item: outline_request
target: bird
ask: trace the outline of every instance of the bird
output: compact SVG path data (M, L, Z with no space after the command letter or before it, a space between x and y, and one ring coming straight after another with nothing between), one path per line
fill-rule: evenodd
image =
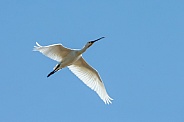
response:
M84 59L82 55L84 52L96 42L106 37L102 37L95 40L87 42L83 48L81 49L72 49L64 47L62 44L56 44L45 46L41 46L37 41L36 44L38 46L34 46L33 51L38 51L44 55L58 62L58 63L53 69L53 71L48 74L47 77L49 77L55 73L63 68L68 67L71 71L74 74L89 87L96 92L99 96L104 102L105 104L109 104L112 103L112 99L113 100L108 94L106 90L103 82L97 70L90 66Z

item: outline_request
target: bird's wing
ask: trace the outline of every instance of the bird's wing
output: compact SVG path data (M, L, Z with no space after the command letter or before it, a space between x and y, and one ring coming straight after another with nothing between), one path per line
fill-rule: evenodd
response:
M43 46L39 45L36 41L36 45L38 46L34 46L33 52L34 51L38 51L40 52L46 56L50 58L59 62L61 62L63 58L64 57L72 50L65 47L60 44L56 44L45 46Z
M91 67L91 66L87 64L85 60L82 57L79 59L73 64L69 66L68 66L71 71L81 80L89 87L93 90L97 92L97 93L104 102L108 104L111 103L112 98L110 98L106 91L105 87L97 71Z

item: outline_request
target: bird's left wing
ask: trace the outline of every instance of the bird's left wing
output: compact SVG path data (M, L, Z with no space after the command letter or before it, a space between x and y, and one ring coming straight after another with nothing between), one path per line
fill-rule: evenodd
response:
M34 51L38 51L40 52L46 56L52 59L58 61L56 62L61 62L63 58L64 57L72 50L65 47L60 44L56 44L45 46L43 46L39 45L36 41L36 45L38 46L34 46L33 52Z
M87 64L85 60L81 57L79 58L81 59L79 59L73 64L67 67L73 72L73 73L89 87L93 90L96 91L99 96L105 103L106 104L112 103L111 102L112 98L110 98L106 91L105 87L97 71L91 67L91 66Z

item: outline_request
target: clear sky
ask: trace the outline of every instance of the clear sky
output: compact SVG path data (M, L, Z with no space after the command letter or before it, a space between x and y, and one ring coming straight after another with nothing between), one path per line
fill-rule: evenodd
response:
M0 89L0 122L98 122L184 122L184 0L116 0L112 1L104 0L99 1L95 0L91 1L81 0L77 1L49 0L0 0L0 39L1 43L0 48L1 55L0 62L1 66ZM43 45L48 45L57 43L61 43L65 46L71 48L81 48L89 41L103 36L107 37L96 43L89 49L83 55L86 61L96 69L100 74L106 87L108 93L114 99L112 105L105 105L95 92L90 89L66 68L47 78L47 74L52 71L57 62L50 59L37 52L32 51L36 41Z

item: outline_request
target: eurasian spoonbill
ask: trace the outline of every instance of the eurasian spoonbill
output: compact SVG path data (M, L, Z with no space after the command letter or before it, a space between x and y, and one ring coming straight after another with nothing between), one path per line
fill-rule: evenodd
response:
M89 87L96 92L99 96L105 103L106 104L112 103L111 100L113 100L107 93L104 85L97 71L93 68L83 59L82 54L83 53L91 46L97 41L104 38L105 37L100 37L102 38L96 39L97 40L87 42L87 44L80 50L72 49L64 47L62 44L55 44L46 46L42 46L37 43L39 42L36 42L36 45L38 46L34 46L34 51L38 51L50 58L59 62L54 68L55 69L46 76L48 77L61 69L67 67L81 80Z

